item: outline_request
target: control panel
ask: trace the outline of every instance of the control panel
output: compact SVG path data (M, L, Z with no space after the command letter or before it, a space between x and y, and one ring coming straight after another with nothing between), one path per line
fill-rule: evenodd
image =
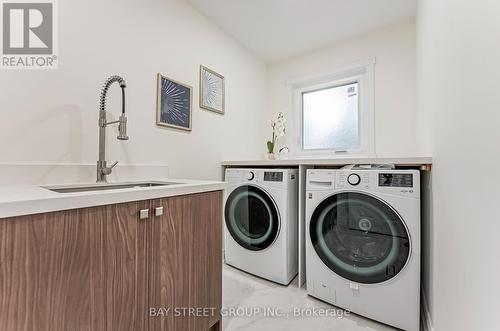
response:
M282 182L283 180L283 172L273 172L268 171L264 172L264 181L271 182Z
M343 172L341 171L337 173L337 183L338 183L337 187L343 189L352 188L361 189L370 187L370 174L367 172Z
M419 179L418 174L411 170L406 171L402 170L372 171L374 170L352 170L348 171L336 171L336 183L335 188L345 190L370 190L392 194L407 194L412 195L419 194Z
M224 180L230 183L238 184L247 183L254 185L263 185L267 187L285 188L292 183L298 180L298 169L276 169L268 168L264 169L254 168L227 168L225 172Z
M356 169L341 169L337 170L327 169L308 169L306 179L306 190L311 198L314 191L330 192L345 191L360 191L372 193L381 193L389 195L405 196L411 198L416 198L420 197L420 174L418 170L404 169L378 169L374 170Z
M379 173L378 178L378 186L383 187L396 187L413 188L413 174L397 173Z

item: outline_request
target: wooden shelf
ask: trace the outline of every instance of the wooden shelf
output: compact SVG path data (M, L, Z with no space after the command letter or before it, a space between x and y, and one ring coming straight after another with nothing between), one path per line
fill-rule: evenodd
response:
M321 167L322 166L342 166L352 164L393 164L400 167L413 167L422 170L430 170L432 165L432 157L378 157L342 157L326 159L299 159L277 160L246 160L224 161L220 163L224 167L288 167L309 166Z

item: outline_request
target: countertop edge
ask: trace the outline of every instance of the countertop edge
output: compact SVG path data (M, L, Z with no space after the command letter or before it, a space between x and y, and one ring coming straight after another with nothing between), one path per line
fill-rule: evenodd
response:
M113 204L163 198L214 191L224 190L226 186L226 182L193 181L189 183L162 188L148 188L113 191L99 192L99 194L72 194L50 195L46 197L33 198L29 198L11 201L0 201L0 219L38 214L58 211L103 206Z

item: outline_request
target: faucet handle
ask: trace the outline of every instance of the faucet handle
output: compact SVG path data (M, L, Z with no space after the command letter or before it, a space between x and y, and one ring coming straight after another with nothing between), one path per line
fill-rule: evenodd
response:
M102 168L101 171L102 174L105 175L110 175L112 171L112 170L118 163L118 161L115 161L111 166Z

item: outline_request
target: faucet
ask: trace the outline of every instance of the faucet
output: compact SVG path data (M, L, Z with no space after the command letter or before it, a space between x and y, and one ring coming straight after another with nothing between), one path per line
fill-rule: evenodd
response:
M116 139L123 140L128 140L127 131L127 119L125 115L125 89L126 85L125 81L121 76L113 75L107 79L102 89L100 97L99 118L99 152L97 164L97 183L107 183L107 178L106 176L111 174L113 168L117 165L118 161L114 162L111 166L107 166L105 153L106 145L106 127L111 124L119 123L119 133ZM109 88L114 82L118 82L122 90L122 112L119 118L119 120L108 122L106 116L106 99Z

